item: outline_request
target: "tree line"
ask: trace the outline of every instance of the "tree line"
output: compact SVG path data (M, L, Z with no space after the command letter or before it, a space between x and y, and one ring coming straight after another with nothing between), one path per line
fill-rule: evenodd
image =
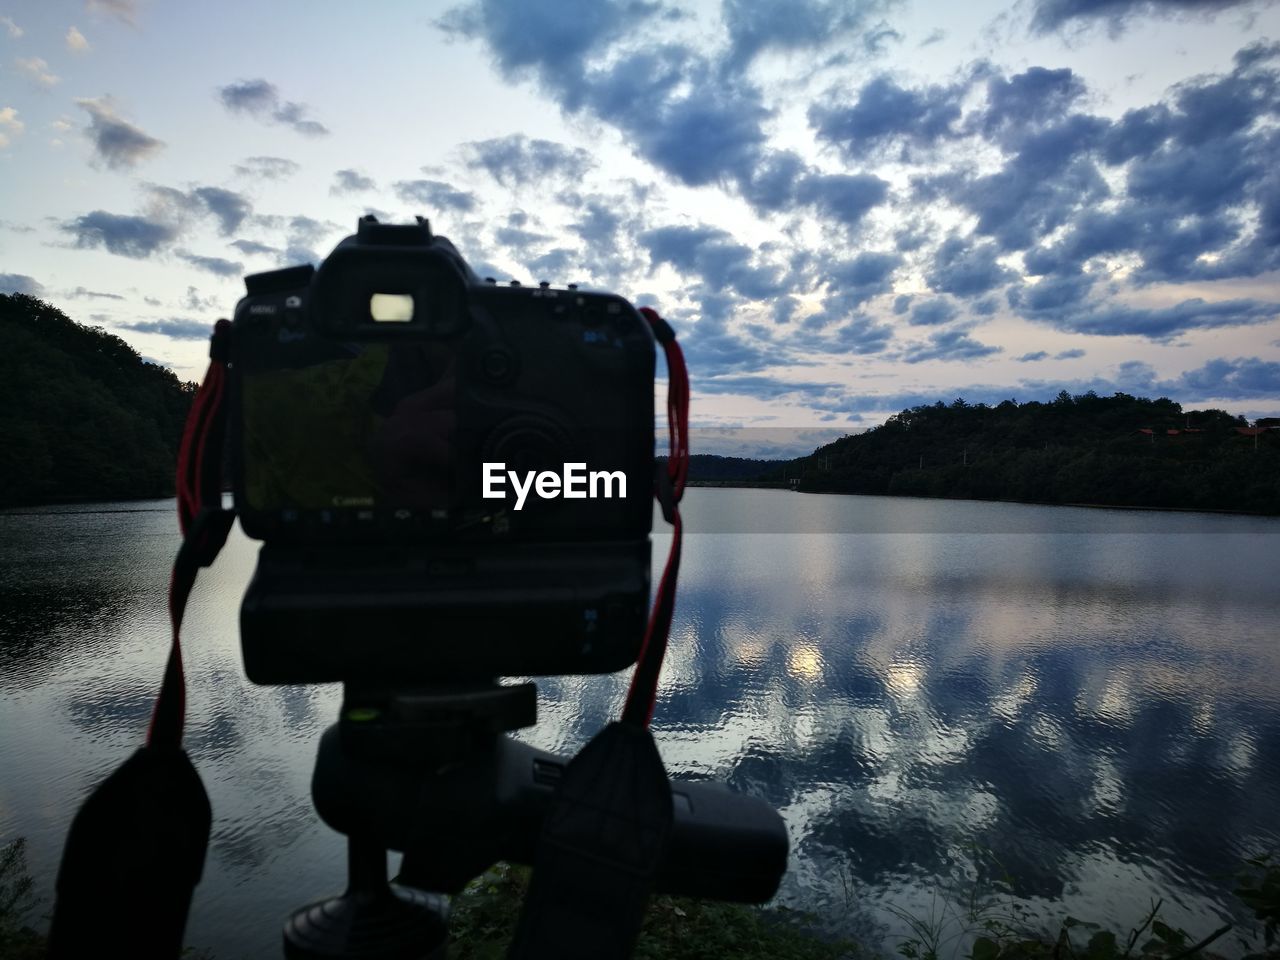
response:
M54 307L32 296L0 294L0 506L66 501L160 497L173 495L177 448L197 384L180 381L170 369L146 361L124 341L102 329L78 324Z
M1150 399L1120 393L1107 397L1091 392L1074 396L1064 390L1051 402L1007 400L997 405L969 404L962 399L909 408L863 434L847 436L761 474L761 478L799 478L799 490L895 495L1280 513L1280 430L1267 430L1256 436L1240 433L1248 421L1216 409L1188 411L1168 398Z

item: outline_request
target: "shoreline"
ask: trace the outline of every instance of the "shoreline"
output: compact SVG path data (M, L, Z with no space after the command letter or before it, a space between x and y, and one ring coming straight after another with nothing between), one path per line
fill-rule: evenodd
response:
M1053 507L1070 507L1103 510L1116 510L1204 514L1269 518L1280 518L1280 510L1274 513L1266 513L1218 508L1186 507L1070 502L940 496L934 497L913 494L867 493L833 490L816 490L790 487L783 481L740 481L732 480L696 481L690 480L686 487L766 489L789 489L795 492L817 495L884 497L906 500L910 499L980 503L996 503L1029 505Z

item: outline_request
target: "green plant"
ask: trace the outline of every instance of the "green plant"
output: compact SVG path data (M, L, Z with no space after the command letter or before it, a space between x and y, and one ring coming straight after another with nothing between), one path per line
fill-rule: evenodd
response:
M760 908L663 896L652 898L633 957L637 960L715 960L842 960L859 952L852 942L827 940L812 932L813 916L783 908ZM529 869L500 863L473 882L452 902L449 953L451 960L498 960L505 957L529 882Z
M1099 924L1067 916L1052 936L1045 936L1028 909L1013 896L1014 884L1006 869L990 852L974 846L973 861L979 864L988 859L999 869L998 877L988 878L980 867L965 894L955 903L935 891L929 914L924 918L891 908L912 932L897 949L906 960L943 960L963 956L973 960L1182 960L1196 955L1232 929L1228 923L1193 944L1189 934L1158 919L1163 900L1156 900L1141 923L1130 930L1122 943L1113 931L1102 929ZM1280 864L1270 866L1272 872L1260 883L1248 888L1270 906L1271 934L1274 939ZM1268 865L1254 861L1247 862L1266 871ZM967 955L960 952L964 943L969 943ZM1269 875L1271 886L1264 887Z
M1247 869L1240 875L1238 885L1234 891L1244 904L1254 911L1254 915L1263 925L1263 939L1266 952L1273 956L1280 955L1277 945L1277 931L1280 926L1280 861L1273 858L1274 854L1269 853L1246 860ZM1242 939L1241 943L1247 950L1248 944Z
M0 848L0 957L4 960L33 960L44 955L44 940L23 923L26 916L39 901L34 894L34 882L28 872L25 856L25 838L16 838Z

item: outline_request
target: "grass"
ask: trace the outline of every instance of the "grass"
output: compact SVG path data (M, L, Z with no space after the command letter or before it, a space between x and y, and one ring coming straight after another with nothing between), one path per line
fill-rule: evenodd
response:
M864 954L852 941L831 941L813 930L810 916L781 908L763 908L659 896L652 899L633 956L637 960L767 960L843 960ZM528 868L499 864L470 884L454 901L450 927L449 957L453 960L502 960L515 929L530 875Z
M1037 930L1034 920L1013 896L1011 882L1006 874L995 880L978 878L964 895L953 900L936 894L928 916L898 913L911 932L897 948L903 960L1188 960L1195 957L1217 960L1208 950L1233 930L1230 924L1197 937L1160 919L1161 901L1154 902L1141 924L1122 935L1072 917L1065 917L1054 931ZM814 916L782 908L763 908L660 896L652 899L633 957L637 960L844 960L875 957L851 941L829 939L816 931ZM499 864L471 883L452 903L449 955L453 960L503 960L513 934L531 874L527 868ZM25 922L37 903L26 864L24 839L19 838L0 847L0 960L34 960L45 957L46 941ZM1234 892L1254 914L1258 928L1233 931L1244 960L1280 960L1280 861L1268 854L1245 861ZM185 960L212 960L209 954L187 949Z

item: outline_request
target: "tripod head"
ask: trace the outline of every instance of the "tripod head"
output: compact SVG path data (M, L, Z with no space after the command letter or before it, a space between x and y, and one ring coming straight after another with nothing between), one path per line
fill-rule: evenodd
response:
M508 687L485 682L468 688L397 693L347 689L341 719L321 736L312 788L317 812L329 826L349 837L349 885L346 894L298 910L285 926L285 955L291 958L441 958L447 938L447 906L443 894L455 894L498 860L532 864L545 817L552 808L569 760L510 738L508 732L534 724L537 688L531 683ZM656 877L655 892L746 903L763 903L774 895L786 865L788 838L780 815L761 800L736 794L715 783L671 781L673 821L665 858ZM395 887L387 883L385 856L387 849L405 853Z

